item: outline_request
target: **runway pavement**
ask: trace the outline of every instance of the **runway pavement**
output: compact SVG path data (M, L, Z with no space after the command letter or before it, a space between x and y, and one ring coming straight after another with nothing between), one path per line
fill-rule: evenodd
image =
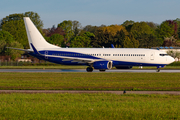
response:
M84 69L0 69L0 72L46 72L44 73L49 72L58 72L56 73L63 72L86 72L86 70ZM142 72L150 73L154 73L156 72L155 68L154 70L152 69L148 70L150 69L110 69L112 70L107 70L104 72L127 72L132 73L130 72L135 73L144 73ZM164 70L160 70L160 72L165 73L180 73L180 70L174 70L170 69L172 70L162 69ZM92 72L100 72L99 70L95 70Z
M124 94L124 91L89 91L73 90L0 90L0 93L71 93L75 94L76 92L76 94L85 93L104 93L119 94ZM126 91L125 94L169 94L176 95L180 95L180 91Z

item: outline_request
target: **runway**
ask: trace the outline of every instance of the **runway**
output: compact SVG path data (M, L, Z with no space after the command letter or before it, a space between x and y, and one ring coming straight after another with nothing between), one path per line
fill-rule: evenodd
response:
M119 94L124 94L124 91L89 91L73 90L0 90L0 93L70 93L75 94L90 93L104 93ZM169 94L176 95L180 95L180 91L126 91L125 95L126 94Z
M44 73L49 72L57 73L68 72L86 72L86 70L84 69L0 69L0 72L31 72L29 73L34 72L40 72ZM104 72L118 72L123 73L121 72L136 73L144 73L142 72L149 73L156 73L156 70L154 69L110 69L112 70L107 70ZM180 73L180 70L176 69L175 70L171 69L167 70L168 69L164 69L159 71L162 73ZM95 70L92 72L100 72L99 70Z

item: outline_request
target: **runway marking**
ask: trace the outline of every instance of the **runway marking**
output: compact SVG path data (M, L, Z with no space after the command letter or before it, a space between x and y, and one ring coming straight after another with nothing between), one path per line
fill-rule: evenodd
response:
M74 90L0 90L0 93L71 93L75 94L76 92L76 94L85 93L105 93L118 94L122 94L125 92L123 91L90 91ZM126 91L126 94L169 94L176 95L180 95L180 91Z

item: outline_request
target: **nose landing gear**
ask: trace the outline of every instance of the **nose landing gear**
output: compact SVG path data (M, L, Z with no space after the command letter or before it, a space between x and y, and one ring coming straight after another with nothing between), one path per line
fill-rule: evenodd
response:
M156 72L160 72L160 68L163 68L165 66L157 66L157 68Z

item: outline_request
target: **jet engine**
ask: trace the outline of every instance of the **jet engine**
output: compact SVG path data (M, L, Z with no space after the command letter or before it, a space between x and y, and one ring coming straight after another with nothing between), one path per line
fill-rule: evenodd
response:
M102 69L100 70L107 69L111 69L112 67L112 61L96 61L98 62L94 62L93 65L94 69Z

